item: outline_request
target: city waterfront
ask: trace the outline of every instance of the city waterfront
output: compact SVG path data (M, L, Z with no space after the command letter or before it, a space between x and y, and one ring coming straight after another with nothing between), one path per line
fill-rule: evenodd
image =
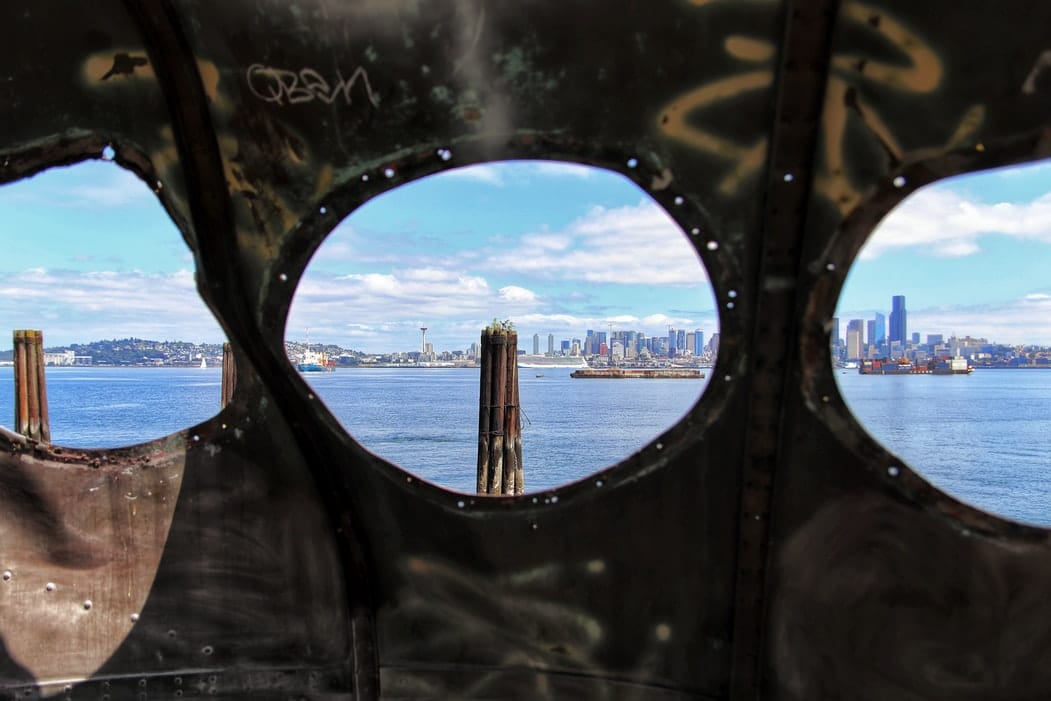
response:
M970 376L865 376L853 371L837 371L836 378L849 407L873 436L942 489L976 506L1029 523L1051 525L1051 372L1036 370L978 370ZM477 369L369 368L303 375L332 412L366 448L430 481L455 490L471 492L474 488L477 441ZM707 382L574 380L562 369L520 374L527 491L532 492L580 479L633 453L676 422L691 406ZM216 368L47 368L53 442L70 447L115 447L160 437L212 417L219 409L220 371ZM0 372L0 424L12 426L13 379L9 371Z

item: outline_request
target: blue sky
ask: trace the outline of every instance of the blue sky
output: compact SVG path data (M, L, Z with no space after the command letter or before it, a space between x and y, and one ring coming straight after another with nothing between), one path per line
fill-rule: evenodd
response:
M291 309L287 338L328 339L362 350L415 350L422 325L437 350L464 349L477 340L482 328L495 317L514 321L522 348L531 351L533 333L540 334L545 351L549 332L557 339L584 338L587 329L639 330L649 335L666 335L669 327L704 330L706 337L717 330L712 294L701 261L677 226L646 194L623 176L596 169L555 163L519 162L451 170L385 193L349 216L326 240L312 261Z
M376 198L345 219L322 244L300 284L288 321L288 339L330 342L369 352L417 349L421 324L438 350L466 349L492 317L514 320L524 348L531 349L531 337L582 338L587 328L636 330L664 335L669 327L718 331L711 291L698 258L679 229L639 188L618 174L566 164L521 162L457 169L398 188ZM0 188L0 328L43 328L48 346L124 336L218 342L224 335L195 293L192 256L147 186L113 163L98 161L60 169ZM892 294L907 295L910 332L970 334L1009 343L1051 343L1051 288L1046 270L1051 251L1051 167L1040 165L955 179L914 193L880 225L849 275L837 312L841 318L870 318L875 311L888 312Z
M909 333L970 335L1004 343L1051 345L1051 164L1038 164L960 176L927 186L911 194L881 222L860 253L846 281L837 308L843 334L848 318L870 319L875 311L889 314L892 294L906 295Z

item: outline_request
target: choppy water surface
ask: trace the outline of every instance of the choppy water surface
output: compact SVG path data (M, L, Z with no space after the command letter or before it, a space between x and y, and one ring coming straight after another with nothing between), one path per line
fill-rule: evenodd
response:
M969 376L861 376L855 372L837 373L840 388L852 411L875 438L941 488L980 508L1031 523L1051 525L1051 370L980 370ZM477 370L465 369L343 369L305 376L332 412L367 449L437 484L469 493L474 489L477 442ZM534 491L574 481L627 457L679 420L693 404L707 380L573 380L566 370L523 371L520 380L527 490ZM210 418L219 410L220 374L219 369L115 368L47 368L53 441L71 447L117 447L160 437ZM0 424L13 424L13 383L10 368L0 369Z
M836 375L842 394L855 415L874 437L941 489L977 507L1030 523L1051 525L1051 370L978 370L967 376L904 375L866 376L851 370Z

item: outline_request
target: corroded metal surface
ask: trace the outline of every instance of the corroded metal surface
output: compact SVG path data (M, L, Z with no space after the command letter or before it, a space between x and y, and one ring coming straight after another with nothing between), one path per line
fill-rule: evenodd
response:
M846 272L873 225L906 194L939 176L1046 156L1051 100L1046 4L676 0L654 3L556 3L129 0L78 4L12 0L0 10L7 28L0 96L0 183L101 154L105 144L152 187L194 251L201 295L223 323L238 361L238 383L229 405L213 420L166 439L117 451L62 451L0 433L0 569L12 573L0 583L0 694L12 695L289 697L908 698L1046 698L1051 692L1046 660L1047 533L979 513L938 492L862 432L837 393L828 355L828 324ZM570 160L619 170L653 195L680 224L708 268L722 310L720 361L705 397L681 422L621 464L551 494L499 499L454 494L420 481L365 451L309 392L283 355L284 316L307 261L331 227L370 197L415 178L471 162L526 157Z

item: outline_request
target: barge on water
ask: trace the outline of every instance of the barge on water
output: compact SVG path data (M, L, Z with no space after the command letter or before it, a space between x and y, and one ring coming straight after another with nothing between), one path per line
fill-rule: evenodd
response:
M964 375L973 373L974 368L969 365L966 358L957 356L953 358L944 357L932 360L926 364L914 364L906 359L891 360L883 359L861 360L858 370L860 374L871 375L912 374L924 374L947 375L959 374Z
M621 379L703 379L706 375L698 370L679 368L627 368L613 367L611 368L587 368L576 370L569 375L574 378Z

